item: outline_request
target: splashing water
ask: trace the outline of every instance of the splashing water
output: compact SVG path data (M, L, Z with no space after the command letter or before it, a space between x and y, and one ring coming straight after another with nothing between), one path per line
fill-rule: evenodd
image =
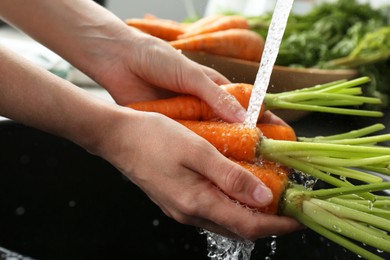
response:
M203 230L199 233L207 235L208 255L212 260L238 260L240 259L245 260L250 259L251 253L255 246L254 242L247 240L242 241L234 240L212 232L205 230Z
M260 65L254 84L250 100L247 114L244 123L245 124L250 127L256 127L257 120L260 112L263 101L267 91L274 64L276 60L284 33L287 22L294 0L278 0L275 7L270 26L268 32Z
M0 247L0 259L5 260L33 260L32 258L21 255L19 253L13 252L4 248Z

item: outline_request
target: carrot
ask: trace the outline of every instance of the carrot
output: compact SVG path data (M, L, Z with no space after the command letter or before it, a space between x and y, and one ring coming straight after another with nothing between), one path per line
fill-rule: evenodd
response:
M352 131L348 133L327 137L318 137L321 141L317 143L315 137L308 143L274 140L262 137L259 128L249 128L239 124L230 124L222 122L207 122L179 121L185 126L206 139L224 154L262 180L271 190L274 197L272 202L266 207L258 209L262 213L284 215L294 218L312 230L366 259L381 259L381 252L390 253L390 238L388 234L390 230L390 210L382 205L390 205L390 199L386 196L378 196L370 192L382 191L390 189L390 182L380 182L355 186L348 179L357 179L364 175L368 178L378 178L374 174L366 173L366 166L378 173L389 174L388 167L390 159L390 148L386 147L375 146L375 141L386 141L390 139L390 135L385 135L365 138L361 136L380 130L376 127ZM316 190L309 186L294 183L294 178L290 183L289 178L294 170L294 175L305 173L340 187ZM258 160L252 159L259 154L263 157ZM364 247L359 246L358 242L363 243ZM303 180L308 176L302 175ZM341 177L332 177L337 174ZM376 256L373 252L379 252Z
M198 98L194 96L185 95L165 99L157 100L136 102L126 106L136 110L150 112L156 112L167 116L173 119L192 120L209 120L214 119L217 117L210 107L206 103L202 101Z
M128 19L125 21L127 25L134 27L142 31L151 35L167 41L172 41L177 39L177 37L185 32L185 26L177 22L170 20L155 18L149 16L145 18L136 18Z
M205 121L201 122L197 121L181 120L177 121L209 142L227 157L240 161L255 162L259 155L259 151L258 147L262 136L260 129L256 128L249 128L239 123L233 123Z
M266 123L260 123L262 124L257 124L257 126L261 131L263 135L264 136L271 139L279 140L296 141L297 139L295 132L293 128L287 125L281 125Z
M355 95L358 92L362 92L361 87L356 87L369 81L368 77L363 77L348 81L338 81L312 87L277 93L267 93L264 100L262 109L261 109L258 120L260 120L265 110L270 109L272 110L281 108L286 109L301 110L361 116L369 116L378 117L384 115L379 111L375 111L352 108L341 107L343 106L360 106L364 104L377 104L382 101L378 98L375 98ZM184 95L173 98L160 100L138 102L126 105L129 107L141 111L157 112L165 115L173 119L192 120L211 120L218 119L216 115L211 111L211 108L197 98L188 95ZM244 83L231 83L220 86L234 96L244 108L248 108L253 85ZM336 102L340 107L336 107Z
M202 18L198 20L187 25L185 34L187 32L198 30L203 27L207 26L209 24L214 22L224 16L220 14L214 14Z
M220 122L204 122L184 121L184 125L206 139L228 157L251 172L265 183L271 190L274 197L269 205L258 210L263 213L285 215L293 218L314 231L366 259L381 259L381 252L390 253L390 238L388 234L390 230L390 210L382 205L389 205L390 199L386 196L378 196L370 192L383 191L390 189L390 182L380 182L355 186L343 175L337 178L330 176L344 171L351 179L352 170L346 167L357 167L356 176L365 175L377 177L373 174L367 174L364 165L364 161L378 173L383 170L388 173L390 148L376 147L372 145L372 138L356 143L356 136L367 133L367 129L360 130L341 135L330 137L330 144L320 143L309 143L301 145L297 142L270 140L266 138L261 138L257 128L248 128L238 124L231 124ZM328 184L339 184L336 188L316 190L311 186L298 184L288 181L293 172L297 174L303 172L314 177L321 175ZM251 158L256 155L258 149L263 157L260 161L242 162L241 159ZM344 139L345 145L336 145L332 143L341 136L345 137L349 135L355 137L351 139ZM384 135L376 140L390 140L390 135ZM372 159L381 161L376 166L372 165ZM344 160L347 162L344 168L340 162ZM322 174L316 173L323 168ZM337 182L330 181L333 177ZM357 242L364 244L363 248Z
M234 123L207 121L199 121L177 120L178 122L205 139L210 143L219 151L227 157L240 161L255 162L260 159L265 159L279 163L291 168L304 172L335 186L349 186L350 182L343 181L348 178L363 182L374 183L382 180L370 174L357 173L355 169L371 170L390 175L389 169L387 168L390 162L390 147L375 146L376 143L390 141L390 134L379 135L374 137L360 137L367 134L367 129L355 130L345 134L330 137L312 138L308 141L275 140L264 136L259 128L251 128L239 123ZM378 131L382 127L379 125L368 128L371 131ZM360 138L355 138L358 133ZM301 137L297 140L304 140Z
M234 161L243 167L248 170L263 182L271 190L273 195L273 199L271 203L267 206L259 209L259 211L264 213L271 214L277 214L280 208L280 203L284 193L288 185L289 181L289 177L291 169L266 160L261 160L263 161L253 164L247 162L239 161Z
M262 56L264 45L264 39L258 34L252 31L245 29L230 29L226 30L201 34L186 38L172 41L170 43L174 48L182 50L193 51L201 51L213 54L218 55L240 59L259 62Z
M247 20L243 17L238 15L226 16L218 15L213 16L200 19L196 24L187 27L186 32L178 37L180 39L191 37L197 35L214 32L221 31L229 29L249 29L249 25Z
M203 121L218 119L218 117L207 104L195 96L188 95L184 95L166 99L148 101L136 102L126 106L140 111L157 112L165 115L173 119L190 120L205 120ZM252 87L252 85L243 83L233 83L229 84L221 85L221 87L234 96L237 100L244 108L248 108ZM259 115L259 119L263 116L265 108L264 105Z

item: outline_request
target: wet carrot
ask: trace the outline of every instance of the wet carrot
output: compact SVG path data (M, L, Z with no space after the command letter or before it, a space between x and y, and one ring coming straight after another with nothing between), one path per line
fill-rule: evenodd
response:
M296 141L295 131L291 127L282 125L258 124L256 128L251 128L239 123L230 123L219 121L202 121L178 120L177 121L208 141L223 154L228 157L241 161L253 162L257 160L260 154L260 146L262 138L265 137L270 139L292 141Z
M277 140L296 141L297 139L296 134L293 128L287 125L281 125L266 123L262 123L264 124L257 124L257 126L261 131L264 136L268 138Z
M234 161L249 171L258 178L268 187L269 187L273 194L273 199L271 203L267 206L259 209L259 211L264 213L271 214L277 214L280 208L279 206L285 191L287 189L289 181L289 177L291 170L288 168L280 165L271 161L263 160L264 161L254 163L250 163L241 161Z
M225 16L220 15L216 15L211 17L207 17L199 20L196 24L188 26L185 33L184 33L177 38L181 39L191 37L197 35L213 32L221 31L229 29L249 29L249 25L247 19L239 15Z
M262 136L260 129L256 128L250 128L238 123L229 123L218 121L219 122L205 121L201 122L199 121L179 120L177 121L209 142L227 157L240 161L255 162L259 154L259 147Z
M125 21L127 25L134 27L142 31L151 35L167 41L172 41L177 39L177 37L185 32L185 26L177 22L170 20L155 18L149 16L145 18L136 18L128 19Z
M190 120L211 120L216 118L217 116L207 104L198 98L194 96L187 95L185 96L179 96L171 98L157 100L137 102L128 105L126 106L136 110L150 112L156 112L167 116L173 119Z
M161 113L173 119L190 120L198 121L200 120L204 121L218 119L218 116L213 112L211 107L197 97L188 95L159 100L137 102L127 105L127 107L142 111ZM237 100L244 108L248 108L251 93L252 89L252 85L243 83L232 83L230 84L221 85L221 87L234 96ZM264 104L258 118L262 118L265 108Z
M182 39L175 40L170 42L171 46L177 49L191 51L200 51L223 56L240 59L259 62L262 56L264 45L264 39L258 34L252 31L245 29L230 29L226 30L202 34Z

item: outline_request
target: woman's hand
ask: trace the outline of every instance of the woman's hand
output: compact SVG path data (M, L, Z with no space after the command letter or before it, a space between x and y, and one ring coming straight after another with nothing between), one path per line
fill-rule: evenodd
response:
M219 73L214 70L191 61L163 40L147 35L135 29L127 27L119 34L118 39L124 39L111 43L112 47L106 47L102 55L99 56L100 64L92 75L100 84L104 86L119 104L125 105L132 102L164 98L180 94L191 94L199 97L211 106L223 119L233 122L242 122L245 116L245 111L233 97L218 86L230 82Z
M123 116L116 118L111 126L106 138L102 138L99 154L108 160L133 182L138 186L169 216L181 223L197 226L223 235L235 238L255 239L271 235L278 235L296 230L300 226L295 220L285 217L254 213L236 202L240 201L253 207L262 207L270 202L272 194L259 180L250 173L222 155L206 141L179 124L158 114L138 112L131 112L136 114L137 120L128 120L129 111L124 111Z

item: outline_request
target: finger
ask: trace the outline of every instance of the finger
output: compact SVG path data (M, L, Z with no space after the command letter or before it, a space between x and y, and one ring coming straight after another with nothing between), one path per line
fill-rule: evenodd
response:
M272 113L273 112L266 110L268 111L265 111L262 117L259 122L260 123L267 123L281 125L288 125L284 120Z
M217 194L202 194L209 200L209 206L201 207L202 211L199 213L206 219L212 220L213 224L209 224L208 230L233 238L237 238L237 237L251 240L255 240L259 238L275 235L280 235L288 233L301 228L301 225L295 220L291 218L283 216L271 215L260 213L226 197L221 197ZM199 199L207 200L205 198L199 197Z
M218 72L212 69L191 61L188 63L191 67L186 71L191 71L191 76L190 78L195 80L189 80L185 79L183 84L185 88L184 92L197 96L208 104L219 117L229 122L244 122L246 111L236 99L236 98L226 91L221 88L220 85L230 83L228 79Z
M272 201L273 197L271 190L266 186L256 177L251 173L239 165L225 157L206 141L204 144L204 149L195 149L191 152L192 156L186 158L185 166L194 171L199 173L208 179L225 192L228 196L248 205L259 208L266 206ZM204 163L201 164L197 163L200 161ZM194 160L193 158L198 158L198 160Z
M188 215L179 217L179 222L190 224L221 235L235 239L243 239L255 240L259 238L274 235L282 235L298 229L302 226L293 219L287 217L263 214L250 209L237 202L232 200L219 190L215 188L211 189L207 189L193 197L191 204L198 205L195 210L190 210Z
M206 79L204 83L198 83L198 88L195 88L195 93L192 93L197 96L207 103L219 117L228 122L243 122L245 118L246 111L237 100L235 97L226 91L209 79Z

